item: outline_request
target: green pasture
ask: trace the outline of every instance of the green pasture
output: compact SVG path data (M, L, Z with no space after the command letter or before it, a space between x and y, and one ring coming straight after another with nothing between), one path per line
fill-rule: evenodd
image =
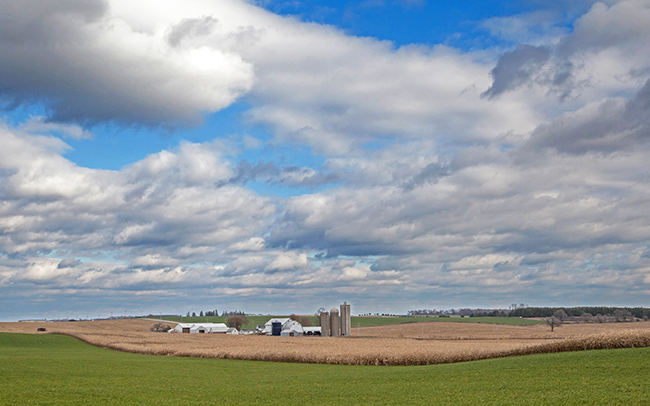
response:
M448 322L471 323L501 324L508 325L524 325L543 324L546 322L535 320L504 317L468 317L452 316L448 317L426 316L414 316L410 317L404 316L360 316L356 317L352 316L351 321L352 327L374 326L394 324L404 323L425 322Z
M475 323L518 325L544 324L544 321L517 318L503 317L468 317L450 316L452 317L420 316L409 317L403 316L352 316L351 321L352 327L378 326L394 324L420 322L452 322ZM207 316L203 317L166 317L165 320L190 323L208 322L219 323L225 323L230 316ZM242 328L253 328L260 324L264 324L272 317L279 318L288 317L290 316L265 316L247 315L249 323ZM313 325L318 325L317 321L315 316L308 316Z
M279 363L153 356L122 353L94 347L65 336L51 335L31 335L0 333L0 405L210 405L214 404L311 405L368 404L383 405L650 405L650 348L590 351L517 357L444 365L409 367L367 367Z

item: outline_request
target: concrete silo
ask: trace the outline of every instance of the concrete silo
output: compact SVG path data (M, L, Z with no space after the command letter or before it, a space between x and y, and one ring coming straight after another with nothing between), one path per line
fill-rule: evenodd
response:
M328 312L324 311L320 313L321 336L326 337L330 336L330 316Z
M339 323L340 323L339 316L339 312L336 308L332 308L330 312L330 334L332 337L336 337L340 336Z
M341 313L340 311L341 336L351 336L351 313L350 304L347 304L347 302L343 302L345 303L340 305Z

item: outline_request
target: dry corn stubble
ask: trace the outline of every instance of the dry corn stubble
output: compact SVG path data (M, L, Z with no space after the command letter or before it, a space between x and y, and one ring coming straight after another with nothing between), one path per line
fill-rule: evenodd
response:
M650 322L564 325L551 333L546 326L514 326L444 322L426 323L413 323L389 326L353 328L353 337L296 337L243 336L216 334L182 334L158 333L149 331L154 321L133 319L58 323L0 323L0 332L36 333L38 327L45 327L48 333L66 334L97 346L128 352L157 355L290 362L359 365L421 365L459 362L490 358L541 353L595 349L650 346Z

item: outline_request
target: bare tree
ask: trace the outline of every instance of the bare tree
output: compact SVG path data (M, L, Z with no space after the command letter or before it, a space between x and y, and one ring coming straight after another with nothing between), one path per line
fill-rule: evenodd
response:
M545 319L548 326L549 325L551 327L551 331L553 332L555 327L560 326L562 323L562 321L558 318L556 316L552 316Z
M312 325L312 322L309 317L305 316L304 316L300 318L300 324L304 327L308 327Z
M560 309L554 312L553 316L557 318L562 322L564 322L568 317L568 316L564 310Z
M227 319L226 323L228 327L233 327L240 331L243 325L245 325L249 323L249 321L245 315L242 315L238 316L233 316Z
M597 314L595 317L596 322L600 323L604 323L606 321L605 317L601 314Z
M613 313L614 318L619 322L624 321L628 321L628 319L632 320L633 319L633 315L632 314L629 310L623 309L616 309Z
M589 323L593 322L594 316L593 316L589 313L583 313L581 316L582 319L584 323Z
M323 307L320 307L316 312L315 314L316 318L316 325L319 326L320 326L321 321L321 313L328 311Z
M163 323L157 322L159 323L155 323L150 329L150 331L155 332L166 332L170 330L171 328L172 327L168 325Z

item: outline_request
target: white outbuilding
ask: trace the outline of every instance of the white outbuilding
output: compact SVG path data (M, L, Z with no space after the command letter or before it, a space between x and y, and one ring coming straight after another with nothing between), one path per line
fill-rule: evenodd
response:
M220 333L224 334L227 333L228 329L227 325L223 323L178 323L174 329L170 330L170 332L181 333L199 334L216 333Z
M315 326L311 327L303 327L304 335L309 336L320 336L321 334L321 327L319 326Z

